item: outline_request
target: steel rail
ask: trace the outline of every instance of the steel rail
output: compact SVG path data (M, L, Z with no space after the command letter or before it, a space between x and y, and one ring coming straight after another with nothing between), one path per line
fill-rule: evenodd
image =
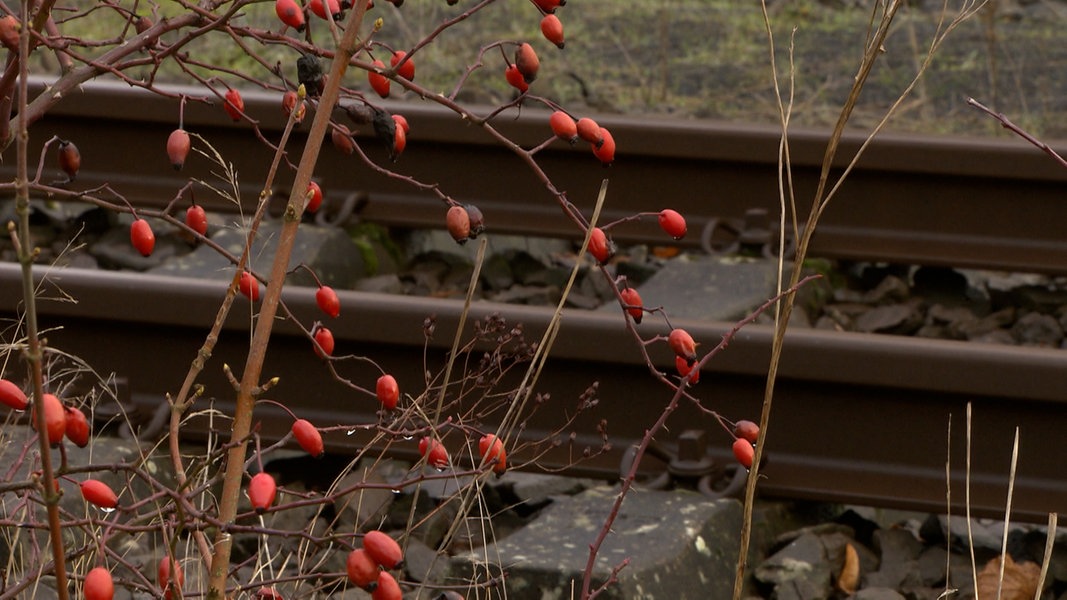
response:
M1054 350L796 329L787 338L768 443L762 494L942 511L946 505L947 429L952 416L952 498L958 510L963 502L965 404L973 403L972 512L981 515L1002 515L1014 427L1020 427L1022 439L1013 516L1038 522L1067 503L1067 481L1059 455L1066 415L1062 391L1067 383L1067 353ZM180 381L205 336L226 283L115 272L65 269L37 275L48 279L39 308L49 344L88 360L99 372L124 374L133 411L145 419ZM572 469L575 474L615 478L624 452L660 413L670 392L652 379L617 314L569 310L537 391L551 394L550 404L528 421L523 435L528 441L545 437L576 404L580 393L598 380L600 405L577 420L574 447L565 443L542 458L545 465L565 466L582 447L601 445L594 427L605 417L614 450ZM331 323L339 352L371 356L405 383L422 382L423 318L436 316L437 335L430 343L431 370L441 368L463 306L457 301L340 291L342 305L358 308L358 315ZM272 343L264 373L281 379L270 395L320 425L376 422L376 403L335 383L293 326L281 324ZM694 392L706 405L736 419L758 415L772 331L755 324L741 331L725 353L713 360ZM238 364L247 348L249 312L238 309L228 322L202 380L215 407L227 412L232 395L220 365ZM732 464L729 438L713 420L684 402L668 422L670 437L692 428L709 431L709 456L723 465ZM480 302L473 305L471 320L498 312L536 337L548 325L550 310ZM17 264L0 264L0 314L14 317L19 305ZM314 315L316 310L311 288L292 288L283 296L297 315ZM700 342L714 343L732 326L726 323L682 322ZM288 431L289 418L264 406L261 434L275 439ZM366 437L335 432L325 440L334 452L367 442ZM187 433L205 435L211 424L203 419L188 422ZM664 347L654 355L661 369L671 369L672 357ZM78 302L47 300L57 287ZM349 376L371 380L372 372L355 369ZM646 462L649 476L664 465Z
M1067 242L1060 225L1067 221L1067 204L1062 197L1067 171L1021 140L884 134L871 144L823 218L810 253L831 258L1067 274ZM557 187L579 206L591 210L601 179L611 177L611 192L601 221L608 222L639 212L673 207L687 216L692 234L682 243L698 244L700 231L714 220L740 221L748 209L759 208L778 214L777 157L780 133L772 127L603 115L597 121L611 129L619 147L615 165L604 170L581 143L573 149L560 140L538 154L539 163ZM165 139L178 124L176 102L121 84L95 83L62 100L34 130L33 154L52 133L78 143L84 163L76 187L84 190L107 182L137 204L164 205L190 176L211 180L211 164L194 154L181 174L173 171L164 155ZM408 147L395 168L422 181L436 184L450 197L482 207L489 230L574 238L577 233L548 192L521 161L472 124L432 102L382 102L384 108L405 114L412 126ZM396 226L441 227L446 209L434 195L378 173L330 148L322 154L317 173L329 202L336 204L357 193L369 199L361 214L366 220ZM260 189L272 151L255 138L248 123L233 123L220 108L190 102L185 111L185 128L207 139L240 173L244 207L251 207ZM789 137L798 202L807 204L815 188L828 135L824 131L794 130ZM524 147L534 147L550 137L546 112L532 107L499 115L493 123ZM283 124L279 94L246 91L245 108L268 136ZM663 235L649 221L612 228L618 241L664 243ZM865 140L861 132L849 132L842 142L835 174ZM374 139L368 125L356 130L372 158L387 163L385 148ZM202 192L196 198L210 208L233 211L238 208ZM13 177L10 160L0 166L0 177ZM284 188L292 175L282 174L276 187ZM291 147L299 149L304 139L296 134ZM355 127L340 110L337 119Z

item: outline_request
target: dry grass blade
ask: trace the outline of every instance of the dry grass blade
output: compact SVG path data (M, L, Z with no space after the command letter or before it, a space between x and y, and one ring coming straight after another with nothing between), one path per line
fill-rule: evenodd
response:
M952 419L950 414L948 419L947 428L946 453L945 473L946 479L946 531L951 531L951 514L952 510L951 487L951 463ZM938 598L945 598L959 591L951 587L951 554L946 552L945 577L945 588Z
M974 547L972 522L970 509L971 505L970 493L971 489L970 483L971 473L972 416L972 404L968 402L966 410L966 447L965 470L965 509L967 529L968 545L970 552L972 575L975 581L977 581L978 573ZM975 593L975 600L980 600L980 595L976 586Z
M1019 429L1017 426L1015 431L1009 476L1009 483L1005 511L1004 526L1001 556L1005 559L1001 562L996 597L999 600L1002 598L1005 571L1006 565L1009 561L1007 554L1007 544L1009 531L1011 510L1017 465L1019 442Z
M1044 583L1047 575L1055 542L1058 517L1058 513L1050 513L1049 515L1046 536L1046 543L1040 572L1034 596L1034 600L1039 600L1044 587Z

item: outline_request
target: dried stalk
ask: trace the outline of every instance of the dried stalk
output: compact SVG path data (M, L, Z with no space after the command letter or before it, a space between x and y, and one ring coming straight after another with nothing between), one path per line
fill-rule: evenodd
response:
M260 377L300 219L307 202L306 192L328 127L332 110L338 99L341 83L349 62L355 53L357 36L362 24L368 0L359 0L346 24L343 36L333 60L326 87L321 96L297 171L289 200L284 213L283 224L259 316L256 322L244 370L241 377L231 435L232 446L227 455L220 503L219 520L224 523L232 523L236 514L256 393L260 386ZM225 597L233 539L229 531L224 528L218 532L211 566L208 599L218 600Z
M56 492L56 482L51 459L51 451L44 410L41 401L44 391L42 363L43 353L39 337L32 269L33 260L35 256L29 224L28 121L25 108L28 101L28 65L30 33L28 17L30 9L30 0L21 0L22 25L19 41L18 115L16 140L17 158L16 193L17 235L13 226L9 223L9 231L17 251L22 273L22 287L26 312L25 318L27 343L26 356L29 365L42 471L42 495L45 502L56 586L59 599L66 600L69 596L67 575L59 511L60 494Z

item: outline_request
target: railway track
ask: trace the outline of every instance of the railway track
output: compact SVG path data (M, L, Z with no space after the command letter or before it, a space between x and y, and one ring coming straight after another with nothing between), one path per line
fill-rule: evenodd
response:
M947 429L951 414L952 497L958 507L963 499L963 418L968 401L974 412L971 508L976 514L1002 514L1013 435L1018 425L1022 440L1013 506L1016 517L1038 521L1067 504L1067 477L1057 457L1067 417L1063 405L1067 379L1067 352L859 334L796 330L787 338L768 443L762 494L941 510L945 506ZM1067 174L1023 143L886 137L873 145L821 227L813 254L826 257L1067 273L1067 246L1057 227L1067 220L1060 192ZM127 399L140 415L149 413L177 386L200 345L224 291L221 283L135 274L68 269L52 275L77 303L42 301L40 308L50 344L89 360L100 372L124 374ZM655 123L604 118L620 146L606 218L657 208L664 197L688 217L694 230L715 219L739 219L751 208L774 208L776 134L768 129L689 123ZM576 447L600 445L595 423L607 417L614 450L583 464L576 472L613 478L627 448L661 412L666 393L649 374L616 315L569 310L538 389L560 404L553 418L528 422L525 435L542 438L593 381L599 381L599 408L576 422ZM181 184L163 155L163 140L176 125L172 105L149 96L133 101L124 88L100 86L68 99L39 129L38 144L53 133L77 142L85 159L79 185L113 184L134 203L165 204ZM424 180L437 181L453 196L480 205L492 230L544 235L573 235L556 207L513 156L481 140L478 131L429 108L403 106L415 130L402 165ZM440 366L463 308L461 302L340 291L342 305L359 307L360 318L342 319L331 327L338 342L390 366L402 381L422 380L423 319L435 314L439 333L430 344L430 359ZM282 381L274 391L318 423L373 421L373 406L343 399L340 385L309 372L317 362L293 326L280 325L264 370ZM359 192L370 199L361 217L391 225L439 226L437 199L418 195L326 149L318 170L334 201ZM771 335L767 327L750 326L709 366L698 389L707 404L732 417L758 416ZM186 128L204 136L235 163L252 203L266 150L221 115L194 107L186 112ZM561 146L541 156L543 167L573 199L592 198L604 173L593 160ZM225 411L228 386L217 365L243 363L249 319L236 314L227 324L204 382ZM684 403L669 421L668 449L685 429L708 431L708 458L731 465L728 441L715 423ZM499 312L538 337L551 317L545 309L479 302L471 309L474 320ZM822 150L819 134L798 132L793 139L799 189L810 188ZM17 264L0 264L0 314L14 316L20 301ZM518 141L535 145L547 137L547 128L531 110L509 125ZM706 344L716 342L732 325L727 323L677 322ZM314 314L313 289L289 289L284 297L297 315ZM252 115L280 113L275 98L247 94L246 111ZM289 423L264 411L263 434L281 435ZM623 227L615 235L622 241L645 241L647 228ZM326 440L335 451L366 440L339 433ZM565 445L544 456L548 464L567 464L571 448ZM667 465L645 464L650 478ZM280 122L280 114L263 120L265 130ZM666 370L673 359L664 353L656 358ZM207 166L190 161L188 176Z

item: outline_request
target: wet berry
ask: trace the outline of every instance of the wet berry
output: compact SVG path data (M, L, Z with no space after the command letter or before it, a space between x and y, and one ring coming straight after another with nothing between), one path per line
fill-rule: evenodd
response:
M677 356L687 361L687 364L692 365L696 359L696 355L695 351L696 345L691 335L685 329L677 328L671 331L668 338L669 345Z
M307 204L305 210L309 213L314 213L318 211L321 206L323 199L323 193L321 188L317 182L311 181L308 186L307 195Z
M601 145L593 145L593 153L606 167L614 161L616 145L614 140L608 129L600 128Z
M413 60L409 59L404 62L404 64L396 70L398 76L413 82L415 75L415 65ZM390 59L391 66L396 67L406 56L406 52L397 50L393 53Z
M678 212L671 209L663 209L658 216L658 221L661 228L674 239L679 240L685 236L687 231L687 226L684 217Z
M28 400L26 395L19 386L8 380L4 379L0 379L0 403L1 403L15 410L25 410L28 404Z
M324 454L324 445L321 433L316 429L312 423L304 419L297 419L293 424L291 429L295 439L303 450L313 457L318 458Z
M254 510L258 513L262 513L272 506L276 497L277 487L274 478L269 474L265 472L260 472L251 478L248 486L247 493L251 504Z
M87 446L90 440L90 426L87 418L83 412L79 409L74 407L65 407L65 434L68 439L77 446L83 448Z
M354 153L355 149L355 143L348 128L344 125L338 124L331 128L331 141L334 147L343 154L350 155Z
M373 591L377 586L378 573L380 572L378 565L370 556L365 549L360 548L350 552L346 560L346 570L349 580L355 585L367 591Z
M191 142L189 134L184 129L176 129L169 135L166 147L168 156L171 164L176 171L182 169L191 148Z
M690 385L694 385L699 382L700 372L696 367L696 363L690 364L683 358L679 356L675 356L675 365L679 376L686 377L692 371L696 369L696 371L689 380Z
M342 12L338 0L310 0L309 7L315 15L325 20L327 17L326 8L328 7L333 20L338 22L342 17Z
M606 233L601 228L597 227L591 232L588 247L588 252L601 264L606 264L613 255L615 250L614 245L607 237Z
M735 423L734 430L735 436L742 438L753 444L757 443L760 430L759 426L755 422L748 420L740 420Z
M738 463L747 469L751 469L754 459L755 450L753 444L744 438L737 438L733 443L732 447L733 453Z
M185 224L191 229L202 236L206 234L208 227L208 222L206 212L204 208L198 205L192 205L186 210L185 220Z
M237 89L229 89L225 95L224 109L234 122L240 121L243 115L244 107L243 97Z
M101 508L108 509L114 509L118 504L118 499L116 494L108 485L101 481L93 479L88 479L80 483L81 494L86 501Z
M550 126L554 134L561 139L573 145L578 139L577 125L574 119L564 111L556 111L551 114L549 121Z
M382 98L388 98L390 90L390 79L372 69L368 71L368 81L373 90ZM380 60L373 60L373 66L378 69L384 69L386 65Z
M402 600L403 596L401 588L396 580L389 572L382 571L378 573L376 589L371 594L372 600Z
M295 117L295 123L301 123L306 113L306 105L300 102L297 92L288 89L283 95L282 100L282 105L285 115L289 116L299 105L299 109Z
M70 181L74 180L80 168L81 161L80 152L74 143L66 140L62 140L58 142L57 154L57 158L60 168L68 177Z
M275 7L278 18L287 26L292 27L298 31L302 31L305 26L305 21L304 14L299 4L296 0L276 0Z
M403 560L403 553L398 543L388 535L378 530L373 530L366 533L362 541L363 548L374 562L386 569L393 569L400 565Z
M46 430L45 434L51 446L55 446L61 443L66 431L66 412L61 401L55 395L46 393L42 395L40 402L34 402L41 406L44 414L45 420ZM36 405L32 415L32 425L36 430L37 424Z
M462 244L469 240L471 228L469 213L463 206L457 205L452 205L446 213L446 226L452 238L458 243Z
M536 79L540 65L538 57L532 46L528 43L521 43L515 51L515 65L521 75L527 84L531 83Z
M603 139L600 126L596 121L588 117L582 117L577 120L576 125L577 136L595 146L599 146L603 143Z
M624 303L629 305L625 310L633 319L635 323L640 324L644 314L641 297L635 289L626 287L620 290L620 295Z
M506 471L506 453L502 441L493 434L485 434L479 441L479 453L482 459L483 463L487 464L495 460L493 467L493 471L499 475Z
M259 300L261 291L259 282L249 271L243 271L239 281L239 292L252 302L256 302Z
M91 569L85 576L83 586L83 596L85 600L111 600L114 596L114 584L110 571L102 566Z
M396 408L399 400L399 388L396 380L391 374L383 374L377 379L375 388L377 398L384 408L388 410L392 410Z
M545 15L542 19L540 26L543 35L546 39L554 44L561 49L565 47L563 25L559 18L554 14L550 14Z
M143 219L137 219L131 224L130 233L131 242L134 247L142 256L147 257L151 255L154 249L155 243L155 236L149 223Z
M313 336L317 345L314 349L317 355L321 358L332 356L335 344L332 332L327 328L320 325L315 328Z
M338 317L340 313L340 302L336 292L330 286L320 286L316 292L316 302L320 310L332 318Z
M484 232L485 228L484 218L483 214L479 208L473 204L469 204L465 206L467 212L470 225L469 239L474 239L479 235Z
M169 556L165 556L160 562L157 571L157 583L164 592L164 599L169 600L182 597L181 590L184 583L184 574L180 565L176 560Z
M449 457L447 451L441 442L431 437L427 436L422 438L419 442L419 452L426 460L430 466L440 469L444 469L449 464Z
M526 93L530 87L515 64L509 64L505 70L505 77L508 83L515 88L521 93Z

